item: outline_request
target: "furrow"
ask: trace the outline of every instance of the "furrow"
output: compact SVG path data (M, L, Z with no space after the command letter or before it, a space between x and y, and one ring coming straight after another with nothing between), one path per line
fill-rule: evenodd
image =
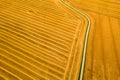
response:
M7 31L13 34L14 35L18 36L25 39L26 40L38 46L41 46L51 51L55 52L60 56L66 58L67 58L67 55L65 54L63 54L59 51L47 45L40 43L39 43L33 39L32 39L27 36L20 34L18 34L18 33L14 31L10 31L10 30L5 28L8 26L4 25L5 26L7 26L3 28L1 27L0 29Z
M3 40L0 40L2 43L0 44L5 43L3 44L8 46L8 50L11 46L12 48L10 49L13 49L17 54L15 54L23 57L23 58L27 58L25 60L31 61L39 65L40 64L46 65L52 68L53 66L55 70L56 69L60 70L64 72L64 69L62 67L58 66L57 66L53 63L49 61L44 60L34 54L30 54L29 52L26 52L21 49L19 49L19 48L7 43L2 41ZM3 45L3 47L4 47L4 46ZM16 51L17 51L18 52L16 52ZM25 54L22 54L23 53Z
M64 33L58 33L59 31L57 31L53 29L49 29L44 27L44 25L46 26L50 26L50 25L45 25L45 24L42 24L43 26L38 26L41 25L39 24L40 25L32 24L28 22L27 23L23 23L24 21L20 19L17 20L18 19L14 20L14 19L11 19L12 17L9 16L9 18L8 17L6 17L5 16L3 17L3 16L1 16L2 22L3 20L9 21L13 23L14 22L15 23L16 22L17 25L17 22L22 23L18 25L21 25L27 28L28 29L32 30L33 32L37 32L38 33L39 32L39 34L41 33L42 35L43 33L47 33L48 36L47 37L50 36L50 37L54 37L55 39L57 38L58 39L60 40L63 39L62 41L64 40L70 42L70 37L69 36L71 36L69 35L69 36L67 34L64 34ZM65 37L63 37L62 35L65 35ZM59 35L59 36L56 36L56 35ZM29 24L31 24L30 26ZM40 30L40 31L37 31ZM18 21L18 20L20 20ZM9 18L10 18L10 19ZM23 28L23 27L22 27ZM33 28L32 28L33 27Z
M70 27L67 27L74 30L76 26L74 25L76 25L76 21L68 19L65 18L65 16L62 16L64 14L60 12L61 13L54 14L52 13L55 11L53 11L49 13L48 12L43 10L42 12L39 10L34 9L36 8L30 7L31 9L28 10L27 8L26 10L24 5L19 7L22 8L21 12L23 12L27 10L29 11L27 12L31 12L31 15L33 13L35 15L32 15L38 17L39 16L38 20L41 16L43 19L43 17L49 20L56 21L54 22L58 21L56 22L64 24ZM15 12L13 11L15 10L19 10L17 9L15 9L11 11ZM57 21L55 17L59 18L57 19ZM63 19L60 18L62 17ZM62 14L60 15L58 14ZM72 23L70 22L72 21ZM69 14L69 13L68 12L68 14ZM68 24L69 23L71 24Z
M1 64L2 66L1 67L5 69L5 70L10 72L15 75L18 75L20 78L25 79L33 80L33 78L27 74L22 72L23 71L19 70L15 67L11 65L9 65L5 62L2 61Z
M66 63L62 62L62 60L65 60L61 57L56 58L56 56L59 56L57 55L56 55L51 52L46 50L46 49L39 47L36 46L30 43L15 36L2 31L0 32L1 36L2 36L6 37L10 39L14 40L22 45L22 44L26 46L26 47L31 49L37 51L39 54L36 55L40 55L41 52L41 54L54 60L55 62L56 60L58 64L58 61L61 65L61 63L64 64ZM45 54L45 53L49 53L50 54ZM28 48L27 50L29 50ZM5 36L5 34L6 34L6 35ZM17 40L16 41L16 39L17 39ZM32 45L32 46L31 47L31 45Z
M31 24L33 28L33 27L37 29L41 29L41 28L56 33L56 34L61 34L62 35L64 34L65 35L65 37L69 37L70 38L70 35L74 35L72 33L69 32L67 32L63 30L56 27L56 28L54 27L56 25L52 24L52 25L46 23L46 24L43 22L31 19L29 17L26 17L26 18L25 17L19 17L18 15L15 16L15 15L13 15L12 16L8 14L6 14L6 16L5 16L1 14L2 17L1 18L3 17L9 18L14 20L15 17L15 21L21 20L19 21L20 22L22 21L22 24L24 24L30 26L30 25L27 24ZM35 22L34 23L31 23L29 21ZM23 18L25 18L26 20L23 20ZM25 21L26 23L23 23L23 21ZM9 17L7 17L7 15L8 15ZM42 26L39 26L39 25L42 25ZM48 28L47 26L49 26ZM51 28L53 28L52 30ZM17 19L19 19L17 20ZM30 20L28 21L28 20ZM60 33L60 32L62 32ZM3 13L4 14L4 13ZM39 26L39 27L38 27Z
M58 62L49 60L49 59L51 59L51 54L50 57L46 59L41 56L40 53L38 53L35 51L28 48L27 48L27 46L24 46L22 44L17 46L18 46L22 47L24 49L30 54L30 53L35 53L30 55L33 55L39 58L42 59L39 61L43 60L47 62L47 59L49 63L51 61L53 63L54 62L54 65L57 65L58 64ZM2 39L1 40L3 39L6 39L8 41L10 41L14 45L14 44L17 45L16 41L14 41L13 42L10 40L10 38L8 39L7 38L1 36ZM65 67L65 62L59 61L59 66L61 66L61 68L64 68ZM62 66L60 65L61 62L63 65ZM1 46L1 47L4 47L4 46ZM16 54L16 55L18 55ZM14 43L13 43L14 42ZM57 63L57 64L56 64ZM63 66L64 66L64 67Z
M3 79L8 80L10 79L15 80L20 80L22 78L20 78L16 75L15 75L12 73L1 67L0 68L0 76L4 77L3 78ZM0 78L0 80L1 80L1 79Z
M8 66L17 70L20 72L22 72L22 73L30 76L34 78L35 79L45 80L47 79L43 78L43 74L45 75L46 74L42 71L39 71L39 73L42 73L42 75L39 75L36 71L36 73L32 70L36 70L34 69L30 70L32 69L28 69L31 67L25 67L24 65L20 65L18 62L17 64L15 60L14 62L10 60L11 59L4 57L6 56L2 56L0 54L0 57L2 57L2 60L5 60L0 62L3 63L1 64L5 66L4 67ZM54 76L54 78L55 78L55 77Z
M3 57L5 57L6 59L9 59L10 61L14 62L15 64L20 63L18 65L20 65L22 67L22 66L25 67L27 69L28 68L29 70L31 70L37 74L38 76L40 73L39 72L43 72L45 74L52 77L53 76L53 77L56 76L56 77L62 77L63 76L63 74L59 72L57 72L53 70L45 67L45 66L42 66L42 65L37 65L35 66L35 64L32 63L30 63L24 60L24 61L17 57L13 57L14 56L8 55L8 53L5 52L6 54L2 54ZM12 57L9 59L9 57ZM20 70L23 69L21 68ZM30 67L28 68L28 66ZM53 75L52 73L54 73ZM43 74L42 76L44 76ZM47 71L49 71L47 72ZM1 51L2 52L2 51ZM3 52L4 52L4 51ZM5 60L6 61L6 60Z
M56 45L41 37L42 36L37 36L37 37L28 33L23 31L24 30L19 30L16 28L13 27L17 27L12 24L6 23L1 22L3 23L0 22L0 25L5 25L6 26L7 24L7 27L9 30L16 31L16 32L21 34L24 35L29 36L27 37L33 38L37 41L35 42L40 42L49 46L53 47L53 48L62 52L68 53L67 49L66 48L65 49L63 45L63 48Z
M41 24L43 23L47 25L51 25L52 28L58 30L58 31L62 31L67 34L68 33L68 34L71 34L74 33L75 28L74 29L69 29L69 28L62 24L60 24L48 19L44 18L42 19L42 17L39 18L38 16L30 16L24 12L21 12L19 11L19 13L18 12L14 12L14 11L4 11L4 12L2 12L3 14L10 15L10 16L18 17L24 19L24 18L29 19L31 21L35 22L36 24L40 24L41 23ZM53 25L57 25L57 27ZM28 21L26 21L27 23ZM8 13L9 13L9 14ZM24 13L24 14L23 14ZM38 17L38 18L37 18ZM59 19L59 18L58 18ZM45 19L46 19L46 20ZM47 21L46 21L47 20Z
M9 79L5 77L1 75L0 75L0 80L7 80Z

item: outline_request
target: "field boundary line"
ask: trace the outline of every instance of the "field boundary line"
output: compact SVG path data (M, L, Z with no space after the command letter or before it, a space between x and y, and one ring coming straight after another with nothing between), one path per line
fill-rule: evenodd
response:
M64 0L60 0L65 6L73 10L84 17L87 21L87 27L85 35L83 48L82 53L82 59L80 69L78 80L83 80L84 76L84 72L86 59L87 47L88 41L90 30L91 25L91 21L88 15L85 13L81 11L74 7Z

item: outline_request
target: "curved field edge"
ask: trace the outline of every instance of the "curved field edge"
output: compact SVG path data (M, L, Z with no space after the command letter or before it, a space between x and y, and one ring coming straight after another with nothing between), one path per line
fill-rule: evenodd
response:
M77 9L71 5L66 1L64 0L60 0L63 4L72 10L73 10L84 17L87 21L87 26L85 34L84 43L82 53L82 59L80 69L78 80L83 80L84 71L86 58L86 54L88 41L89 33L90 31L91 21L89 17L90 16L88 16L83 12Z

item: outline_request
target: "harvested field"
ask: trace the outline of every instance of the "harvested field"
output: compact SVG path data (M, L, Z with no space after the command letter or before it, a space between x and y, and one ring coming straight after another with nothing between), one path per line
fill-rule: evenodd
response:
M73 16L74 12L66 8L60 1L54 0L0 0L0 80L4 79L7 80L21 80L19 79L26 80L66 80L70 79L75 80L78 78L81 59L83 43L85 33L85 28L81 27L86 25L82 23L85 21L82 18L80 19L74 15Z
M120 46L119 48L120 42L120 0L0 0L0 80L120 80Z
M120 80L120 9L120 1L118 0L78 0L72 1L74 0L69 0L70 3L77 8L87 13L91 19L91 25L90 35L89 37L87 50L86 61L84 75L84 80Z

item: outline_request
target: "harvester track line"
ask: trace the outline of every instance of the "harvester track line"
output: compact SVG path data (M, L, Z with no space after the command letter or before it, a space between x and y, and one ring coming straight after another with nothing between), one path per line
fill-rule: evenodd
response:
M83 48L82 53L82 59L80 69L78 80L83 80L84 76L84 71L85 67L86 57L87 47L89 34L91 25L91 21L88 15L87 15L83 12L74 7L64 0L59 0L65 5L67 5L65 6L73 10L81 15L85 18L86 18L87 22L87 27L85 35Z

